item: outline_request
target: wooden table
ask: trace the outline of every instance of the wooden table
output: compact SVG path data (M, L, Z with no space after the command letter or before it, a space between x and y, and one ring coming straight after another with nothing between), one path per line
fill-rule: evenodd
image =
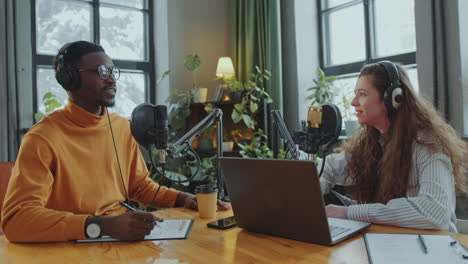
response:
M182 208L161 210L157 214L167 219L195 219L194 224L188 239L182 240L100 243L76 243L72 242L58 243L10 243L4 235L0 235L0 263L28 264L35 263L53 264L58 263L143 263L147 264L190 263L297 263L368 263L367 255L362 234L354 237L332 247L322 246L249 232L236 227L228 230L218 230L205 227L206 223L215 219L204 220L199 218L197 212ZM420 233L437 234L448 232L418 230L376 225L372 225L367 232L397 233ZM468 235L452 234L467 247L468 244ZM218 213L217 219L232 215L232 211Z

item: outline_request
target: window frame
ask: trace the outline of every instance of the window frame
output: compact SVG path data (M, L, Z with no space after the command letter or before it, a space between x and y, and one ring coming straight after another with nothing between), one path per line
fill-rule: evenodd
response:
M154 2L150 0L146 0L146 6L142 9L108 3L101 3L100 0L66 0L72 2L86 2L90 4L92 9L91 19L92 29L92 42L100 44L100 29L99 8L102 6L124 8L122 9L137 10L146 13L146 19L144 22L144 27L146 47L145 54L147 56L146 60L132 60L112 59L115 65L119 67L122 72L126 72L137 71L145 73L146 77L145 98L145 102L155 103L155 90L151 88L151 84L155 82L154 25L153 27ZM37 0L31 0L31 40L32 55L33 107L34 114L39 110L38 99L37 69L40 67L52 67L52 62L55 55L38 54L36 44L36 4Z
M374 57L376 44L376 40L373 28L375 23L373 15L374 5L374 0L352 0L346 3L321 10L327 0L317 0L319 43L319 65L326 75L332 75L338 78L343 75L359 73L363 65L384 60L396 61L404 65L417 65L416 60L416 51L394 55L378 57ZM365 41L366 46L365 51L366 56L364 60L350 63L328 66L326 64L326 57L330 55L327 49L327 43L329 39L329 33L325 29L328 22L326 20L326 14L331 12L349 7L358 4L362 4L364 11Z

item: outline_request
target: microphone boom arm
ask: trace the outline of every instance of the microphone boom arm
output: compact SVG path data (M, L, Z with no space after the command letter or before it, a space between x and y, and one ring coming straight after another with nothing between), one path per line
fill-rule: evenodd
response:
M282 138L286 141L286 145L289 151L294 159L298 159L298 155L299 153L297 150L293 140L284 122L283 118L282 118L279 110L272 110L271 112L273 117L274 125L275 123L278 130L277 130L281 138Z
M220 159L223 155L222 148L223 131L222 120L223 111L217 108L212 111L203 119L185 134L174 143L169 146L167 151L170 156L174 157L183 152L187 151L190 147L194 139L199 136L209 127L216 121L217 127L217 154L216 161L217 183L219 191L219 198L225 201L229 201L229 197L225 195L224 186L224 178L222 174L220 163Z
M218 119L221 120L222 115L222 111L220 109L216 109L211 112L203 119L185 134L181 137L174 143L169 146L168 150L168 154L173 157L176 156L187 149L191 144L194 139L199 136Z

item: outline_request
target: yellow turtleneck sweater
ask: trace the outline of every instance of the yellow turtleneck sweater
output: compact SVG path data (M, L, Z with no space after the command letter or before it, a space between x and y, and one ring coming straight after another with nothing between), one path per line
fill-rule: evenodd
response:
M128 120L114 114L110 115L125 186L122 183L106 112L99 116L89 113L69 100L65 109L56 111L45 117L30 129L23 139L7 191L2 211L2 228L7 238L11 241L23 242L64 241L85 238L84 227L86 218L91 215L119 215L127 210L118 204L126 199L124 190L127 190L131 200L138 201L160 207L173 207L179 191L162 187L153 204L152 200L158 185L151 180L136 141L132 137Z

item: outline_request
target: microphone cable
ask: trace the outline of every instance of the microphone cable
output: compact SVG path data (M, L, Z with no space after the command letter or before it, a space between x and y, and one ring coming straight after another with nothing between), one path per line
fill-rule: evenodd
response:
M148 147L148 151L150 160L152 165L155 169L163 178L167 180L171 183L181 183L190 182L198 173L200 169L201 165L201 160L198 154L187 144L188 146L186 153L189 151L193 154L191 155L196 158L198 166L197 167L195 172L191 176L184 180L177 180L169 178L166 174L165 168L164 164L161 164L162 170L162 171L157 167L155 161L154 163L153 156L151 150L152 149Z
M120 175L121 180L122 184L125 194L126 199L124 203L129 204L130 202L129 196L126 187L125 189L125 185L122 171L121 167L118 153L115 141L113 130L111 123L109 112L106 106L105 108L106 112L110 129L111 133L112 139L113 144L119 169Z
M324 152L321 168L319 174L318 178L319 177L320 178L323 172L325 164L327 154L325 153Z

